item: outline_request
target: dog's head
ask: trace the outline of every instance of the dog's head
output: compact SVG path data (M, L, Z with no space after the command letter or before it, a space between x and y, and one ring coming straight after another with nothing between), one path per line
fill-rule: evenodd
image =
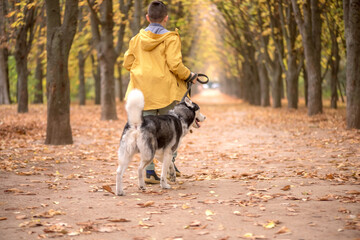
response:
M186 123L187 123L189 128L191 127L198 128L200 127L200 122L203 122L206 118L200 111L200 107L195 103L191 101L188 97L185 97L183 101L182 101L174 108L174 112L182 117Z

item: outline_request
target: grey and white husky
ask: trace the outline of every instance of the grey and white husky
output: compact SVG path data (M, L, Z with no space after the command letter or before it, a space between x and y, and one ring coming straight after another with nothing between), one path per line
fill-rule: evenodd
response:
M175 182L176 176L172 158L174 153L178 148L182 139L189 131L191 127L200 128L199 122L204 121L206 117L200 113L200 109L198 105L186 97L170 111L167 115L151 116L142 116L144 104L144 96L140 90L134 89L129 94L126 105L126 109L128 117L128 121L124 128L120 142L120 146L118 152L118 159L119 165L117 169L116 182L116 195L124 195L122 183L122 178L125 171L134 154L139 153L141 158L138 172L139 188L145 191L145 185L143 173L145 168L155 156L158 160L162 162L162 169L160 181L161 188L168 189L171 187L167 182L167 172L170 168L170 181Z

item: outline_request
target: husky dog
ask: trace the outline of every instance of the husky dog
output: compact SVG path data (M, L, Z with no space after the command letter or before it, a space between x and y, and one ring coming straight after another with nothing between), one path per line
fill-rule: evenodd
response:
M167 115L151 116L153 115L143 117L142 113L144 105L144 96L140 90L134 89L129 94L126 105L126 109L128 117L128 121L124 128L120 142L120 146L118 152L118 157L119 165L117 169L116 182L116 195L124 195L122 184L122 178L125 171L134 154L139 153L141 157L140 164L138 171L139 188L145 191L145 185L143 173L145 168L155 156L158 160L162 162L162 169L160 181L161 188L168 189L171 187L167 182L167 172L170 168L170 180L175 182L176 176L173 161L172 163L173 154L177 149L182 139L189 131L190 127L199 128L199 122L204 121L206 117L200 113L200 109L198 105L194 103L187 97L177 105Z

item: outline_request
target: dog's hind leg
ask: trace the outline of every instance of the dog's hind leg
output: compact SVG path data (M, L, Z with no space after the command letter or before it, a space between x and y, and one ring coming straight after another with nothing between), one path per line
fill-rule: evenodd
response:
M174 165L173 161L170 161L169 172L169 178L171 182L176 182L176 174Z
M150 164L150 163L152 159L148 160L143 159L143 157L141 157L140 166L139 164L138 173L139 189L142 190L146 190L146 187L144 178L143 174L144 174L145 167Z
M134 154L134 152L128 152L128 151L124 145L125 144L121 144L118 153L119 164L116 173L116 195L121 196L125 195L124 191L123 190L122 181L123 175L129 164Z

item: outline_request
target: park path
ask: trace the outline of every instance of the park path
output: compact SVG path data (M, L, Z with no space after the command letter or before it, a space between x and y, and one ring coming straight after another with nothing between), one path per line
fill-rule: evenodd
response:
M324 114L308 118L305 107L295 111L291 110L254 107L213 90L207 90L193 98L200 106L207 119L201 128L186 136L180 148L176 164L182 173L170 190L161 190L158 185L149 185L145 192L137 190L137 156L125 174L126 197L114 196L110 191L115 188L116 152L122 128L126 118L122 104L118 104L119 121L99 121L100 110L98 106L71 106L71 114L74 144L67 146L48 146L43 144L46 126L46 108L42 106L30 106L30 114L17 115L15 106L0 106L0 181L0 239L37 239L48 238L71 239L334 239L360 239L360 189L359 184L360 170L360 132L355 130L345 130L344 109L336 110L325 109Z

